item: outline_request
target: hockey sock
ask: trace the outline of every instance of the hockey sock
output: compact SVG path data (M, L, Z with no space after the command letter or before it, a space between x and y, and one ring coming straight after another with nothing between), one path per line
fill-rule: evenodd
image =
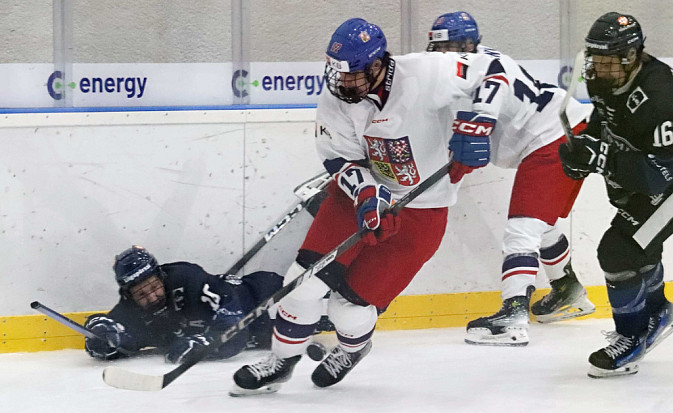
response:
M649 317L646 307L646 289L645 284L640 274L630 271L618 274L606 273L606 281L608 296L612 309L613 317L617 332L627 337L640 335L647 328Z
M556 280L557 280L566 275L565 268L570 262L570 254L569 243L565 235L561 234L558 238L549 245L545 245L546 238L544 236L540 252L540 261L550 282Z
M366 344L370 341L374 331L373 329L364 335L357 337L352 337L341 334L337 329L337 337L339 344L345 352L350 353L359 351L366 346Z
M311 324L298 324L283 317L281 311L279 311L279 316L276 318L273 331L272 348L273 352L281 358L288 358L304 352L309 340L315 329L317 323Z
M659 309L666 301L664 291L663 266L661 262L658 262L657 264L645 266L639 269L638 271L641 275L647 288L647 296L646 300L648 312L650 314L656 313Z
M503 300L516 296L526 295L527 287L534 285L536 276L539 268L538 258L536 253L515 253L505 257L502 266L502 296Z

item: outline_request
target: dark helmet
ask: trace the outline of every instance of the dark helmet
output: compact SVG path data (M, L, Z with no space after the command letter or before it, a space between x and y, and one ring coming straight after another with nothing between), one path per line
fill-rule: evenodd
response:
M479 33L477 24L475 20L469 13L462 11L447 13L442 15L437 18L433 24L428 34L429 40L427 51L435 51L437 42L454 42L464 44L470 39L475 47L480 43L481 37Z
M116 280L122 292L127 293L130 288L153 275L158 275L161 279L161 272L157 261L155 257L142 247L135 245L115 256L115 260L113 266Z
M623 57L633 48L639 55L643 48L644 39L640 24L633 16L616 12L610 12L605 14L595 21L585 39L585 44L587 52L592 55L618 56Z

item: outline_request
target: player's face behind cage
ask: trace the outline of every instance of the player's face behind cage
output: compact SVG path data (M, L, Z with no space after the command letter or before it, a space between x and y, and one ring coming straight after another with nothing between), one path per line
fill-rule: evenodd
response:
M476 48L476 44L470 39L466 39L462 42L456 41L436 41L428 43L427 51L432 52L474 52Z
M585 64L583 76L587 81L596 84L600 84L613 89L619 88L627 82L627 73L626 68L630 63L624 61L625 59L619 56L613 55L594 55L587 53L585 59Z
M328 90L336 97L348 103L357 103L366 97L370 90L373 76L371 72L373 71L373 67L364 71L348 72L340 72L333 68L328 63L325 68L325 78L328 86ZM380 62L377 66L380 71Z
M129 292L131 297L135 303L145 310L150 310L163 307L165 300L165 290L164 285L160 278L156 275L153 275L130 287Z

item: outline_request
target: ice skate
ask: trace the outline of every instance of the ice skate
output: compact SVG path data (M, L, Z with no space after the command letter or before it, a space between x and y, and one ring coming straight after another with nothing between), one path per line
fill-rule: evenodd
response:
M525 296L517 296L504 300L502 308L496 314L486 317L482 317L469 322L467 326L467 334L465 340L467 344L482 345L505 346L525 346L529 343L528 328L529 317L528 312L529 298L534 288L529 286L529 293Z
M646 353L650 351L673 332L673 303L666 301L658 311L658 312L650 316L648 326L648 333L646 345Z
M590 366L588 376L594 378L603 378L634 374L638 372L638 366L637 362L645 355L645 348L647 335L625 337L615 331L603 332L610 343L608 346L592 353L589 358Z
M229 392L230 396L246 396L259 394L272 393L278 391L282 384L290 379L294 368L296 364L300 359L301 355L283 359L278 357L272 352L268 357L257 363L252 365L246 365L239 369L234 375L234 380L235 384Z
M323 361L318 366L314 371L311 377L314 384L319 387L327 387L335 384L341 381L360 361L364 357L370 352L372 345L371 340L360 350L356 352L350 353L343 350L338 344Z
M578 282L571 268L566 267L566 275L558 280L551 281L551 291L540 300L531 306L531 312L535 317L536 321L540 323L550 323L565 320L590 314L595 312L595 306L587 297L587 293L583 286Z

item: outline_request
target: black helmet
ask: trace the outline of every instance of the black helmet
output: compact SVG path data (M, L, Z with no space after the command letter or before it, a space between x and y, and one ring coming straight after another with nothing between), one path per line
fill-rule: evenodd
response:
M119 285L122 292L127 292L130 287L148 278L153 275L161 276L161 272L157 261L155 257L142 247L135 245L115 256L115 260L113 266L116 280Z
M639 53L643 48L644 40L640 24L633 16L614 12L610 12L605 14L595 21L585 39L585 44L587 52L592 55L615 55L624 57L629 50L633 47Z

